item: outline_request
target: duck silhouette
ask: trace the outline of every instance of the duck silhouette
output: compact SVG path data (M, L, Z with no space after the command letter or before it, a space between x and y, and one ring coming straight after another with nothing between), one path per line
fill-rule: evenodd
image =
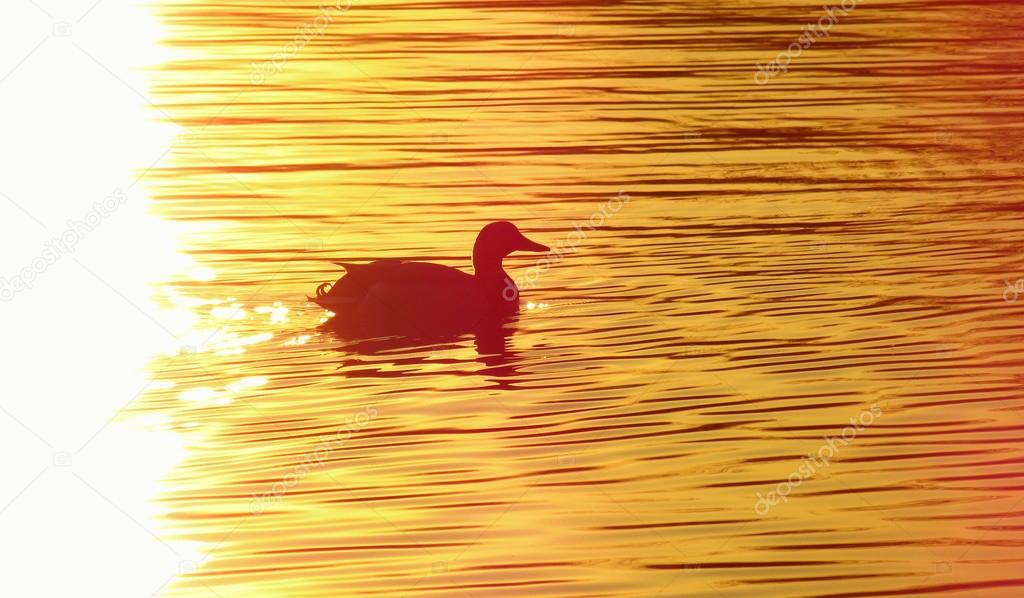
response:
M365 264L335 262L347 272L334 283L324 283L318 286L314 297L307 298L335 314L326 324L329 328L356 336L398 335L412 337L438 336L476 330L480 327L502 321L519 310L519 292L514 282L503 269L502 260L513 251L547 252L549 248L526 238L513 223L501 221L484 225L476 239L472 252L473 275L455 268L433 263L396 260L380 260Z

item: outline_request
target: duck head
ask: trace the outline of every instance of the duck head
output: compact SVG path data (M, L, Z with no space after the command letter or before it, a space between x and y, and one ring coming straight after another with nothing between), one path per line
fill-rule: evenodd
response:
M502 265L503 258L513 252L518 251L546 252L550 250L547 246L532 241L525 237L514 224L506 221L500 221L488 224L482 228L476 239L473 251L473 265L476 276L483 278L495 278L502 279L506 278Z

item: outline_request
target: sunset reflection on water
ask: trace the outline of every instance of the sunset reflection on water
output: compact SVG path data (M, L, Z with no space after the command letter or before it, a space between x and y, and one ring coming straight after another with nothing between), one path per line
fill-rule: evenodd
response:
M164 307L188 311L190 336L149 365L158 381L131 410L166 417L189 449L160 500L174 537L201 544L204 558L165 589L164 595L275 596L365 595L696 596L873 596L920 594L1010 596L1018 586L1020 419L1019 304L1003 300L1004 280L1021 278L1019 35L1010 29L1020 5L861 3L780 75L758 86L754 64L772 59L823 13L820 4L724 6L710 3L398 3L331 5L232 1L156 3L168 47L182 53L151 73L154 102L183 130L168 159L145 177L155 216L191 227L179 246L195 267L162 281ZM304 298L341 273L332 262L412 257L467 269L474 236L486 222L510 219L537 241L556 247L606 202L624 192L631 201L592 230L524 292L524 310L493 338L352 342L320 327L329 314ZM798 468L866 410L879 413L811 471ZM512 256L505 265L516 276L536 265L536 256ZM788 482L787 498L759 511L758 500Z

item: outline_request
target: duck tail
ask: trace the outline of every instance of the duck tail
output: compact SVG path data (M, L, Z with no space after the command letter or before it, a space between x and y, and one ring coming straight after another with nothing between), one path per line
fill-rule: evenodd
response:
M327 282L321 284L317 287L315 292L315 296L306 296L307 300L315 303L320 304L320 300L329 293L334 284Z
M325 282L317 286L314 297L307 296L307 300L314 302L324 307L329 307L322 302L323 298L329 295L337 283ZM347 273L352 274L360 265L342 262L333 262L345 269ZM340 297L332 297L330 302L334 303L345 302L345 299Z

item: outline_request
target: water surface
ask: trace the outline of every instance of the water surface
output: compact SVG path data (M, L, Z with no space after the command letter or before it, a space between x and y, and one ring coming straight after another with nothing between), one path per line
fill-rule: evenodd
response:
M156 9L180 58L152 72L158 115L184 128L169 160L146 176L159 217L194 227L183 249L206 269L160 286L161 301L193 313L196 328L177 354L152 362L157 383L132 408L166 414L191 450L162 500L178 538L201 542L207 557L163 590L167 596L752 596L1013 596L1021 590L1022 489L1020 302L1004 300L1006 285L1024 277L1019 150L1021 138L1021 5L980 2L861 2L778 76L759 86L754 63L771 61L824 14L820 3L530 2L356 2L349 7L277 0L158 3ZM524 293L524 310L495 343L467 336L439 342L354 344L318 328L327 315L304 297L340 272L331 262L413 257L468 269L472 241L483 223L509 219L540 243L576 245ZM629 200L586 235L572 235L615 197ZM868 421L811 467L805 456L827 454L852 420ZM509 272L525 274L537 256L508 258ZM788 480L786 501L758 503Z

